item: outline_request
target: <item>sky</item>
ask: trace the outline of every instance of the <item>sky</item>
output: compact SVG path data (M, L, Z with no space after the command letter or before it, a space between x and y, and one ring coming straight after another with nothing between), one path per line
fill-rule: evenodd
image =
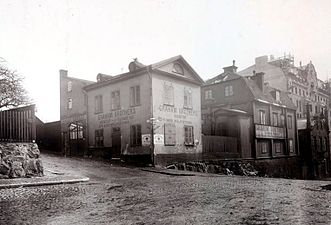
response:
M0 57L4 58L11 69L15 70L25 78L24 85L37 107L37 116L45 122L59 120L60 109L59 98L59 69L67 69L70 76L95 81L98 73L116 75L128 71L128 64L134 58L147 65L181 54L200 76L205 80L220 74L225 66L231 65L234 59L239 71L253 64L256 57L266 55L282 56L286 53L294 55L296 66L301 60L304 65L311 60L320 79L325 80L331 77L331 1L327 0L272 0L268 1L252 0L168 0L164 1L152 0L39 0L0 0Z

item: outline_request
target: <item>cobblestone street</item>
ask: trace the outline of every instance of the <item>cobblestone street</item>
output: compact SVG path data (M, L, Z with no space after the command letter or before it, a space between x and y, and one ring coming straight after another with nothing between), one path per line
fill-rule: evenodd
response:
M0 224L331 224L331 191L322 189L323 185L331 184L331 181L311 181L231 176L224 176L194 173L195 176L174 176L143 171L139 168L113 166L108 163L89 160L64 158L48 155L41 155L46 173L52 173L87 176L91 180L86 183L46 186L6 189L0 190Z

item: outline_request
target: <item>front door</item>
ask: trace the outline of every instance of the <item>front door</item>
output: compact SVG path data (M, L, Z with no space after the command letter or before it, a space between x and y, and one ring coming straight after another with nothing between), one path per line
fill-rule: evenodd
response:
M112 134L112 158L120 158L121 154L121 136L120 127L113 127Z

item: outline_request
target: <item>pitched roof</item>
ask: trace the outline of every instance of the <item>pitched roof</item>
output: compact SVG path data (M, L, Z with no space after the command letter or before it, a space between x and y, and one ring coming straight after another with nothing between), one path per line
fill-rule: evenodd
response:
M169 75L174 76L180 79L184 79L188 81L190 81L190 79L185 78L182 76L171 74L164 71L160 71L159 68L172 62L178 61L178 60L189 69L198 84L203 84L204 82L201 78L195 71L187 62L181 55L178 55L149 65L145 65L135 60L130 63L134 63L137 67L135 70L125 73L117 75L103 81L92 84L85 87L84 88L85 90L89 90L93 89L110 84L111 83L119 81L123 79L125 79L133 75L139 75L152 70L165 73Z
M226 81L237 79L242 77L239 74L231 72L226 71L215 77L210 79L205 82L208 86L208 84L213 84Z

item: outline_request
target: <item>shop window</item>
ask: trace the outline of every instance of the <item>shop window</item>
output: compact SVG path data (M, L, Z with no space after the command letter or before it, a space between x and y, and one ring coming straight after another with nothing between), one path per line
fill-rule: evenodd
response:
M170 123L168 124L164 124L164 142L165 142L164 144L168 146L174 146L176 143L176 128L175 124Z
M99 113L103 112L103 99L102 95L98 95L96 96L95 97L95 113Z
M71 98L69 98L68 101L68 109L72 109L72 106L73 102Z
M104 145L104 138L103 129L97 129L99 130L95 130L95 146L98 147L103 147Z
M130 104L131 106L135 106L140 105L140 86L138 85L136 86L130 87Z
M269 149L269 145L268 141L261 141L259 142L258 143L258 144L261 154L265 154L268 153Z
M275 152L277 153L281 153L282 151L282 143L280 142L275 142L274 144Z
M192 108L192 93L191 89L184 88L184 108Z
M172 105L173 107L174 103L174 88L172 84L173 83L168 83L164 82L163 87L163 103L167 105Z
M111 94L111 109L113 110L120 109L120 92L119 90L117 91L113 91Z
M194 145L194 139L193 126L184 126L184 131L185 135L184 144L187 145Z
M141 125L139 124L135 125L131 125L130 134L130 139L132 148L133 147L137 146L141 146L142 145L141 136Z
M292 129L293 124L293 120L291 115L288 115L287 120L287 125L288 129Z
M289 139L288 145L289 151L290 153L294 153L293 140L291 139Z
M259 110L259 123L265 125L266 123L266 112L263 110Z
M233 91L233 86L231 85L229 85L225 87L225 96L227 97L228 96L232 96L234 94Z
M208 100L213 99L213 94L212 90L206 90L205 93L205 99Z

